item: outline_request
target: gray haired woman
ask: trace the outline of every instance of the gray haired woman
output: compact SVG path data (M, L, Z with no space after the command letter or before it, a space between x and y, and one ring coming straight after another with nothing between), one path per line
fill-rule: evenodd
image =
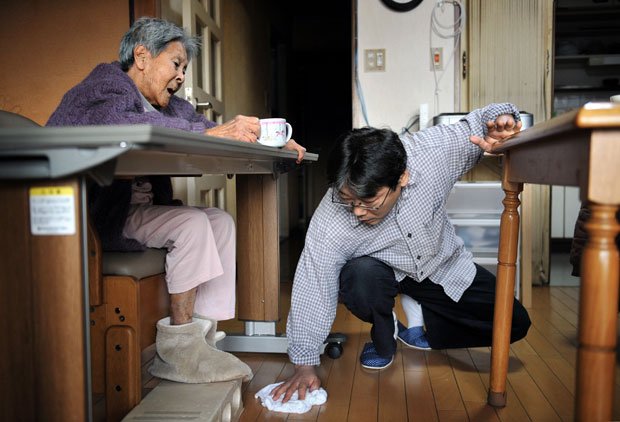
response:
M170 317L160 320L157 325L157 354L151 369L152 375L180 382L210 382L251 377L251 369L234 356L216 349L214 343L225 334L216 331L217 321L233 318L235 310L235 228L232 218L223 210L180 206L173 200L170 177L147 176L133 179L118 179L108 187L91 186L89 190L89 211L105 250L133 250L148 247L169 249L166 258L166 277L170 301ZM48 122L48 126L148 124L256 143L260 128L258 117L239 116L219 126L197 113L189 102L174 95L182 86L189 61L198 52L199 42L173 23L153 18L141 18L134 23L122 39L119 52L120 62L99 65L79 84L67 92ZM302 160L304 148L290 141L286 148L298 151L298 159Z

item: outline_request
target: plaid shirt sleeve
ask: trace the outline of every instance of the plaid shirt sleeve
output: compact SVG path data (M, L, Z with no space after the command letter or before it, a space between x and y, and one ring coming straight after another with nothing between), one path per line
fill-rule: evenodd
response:
M437 125L404 137L405 142L417 143L416 148L421 151L431 150L434 156L439 155L437 164L441 164L442 170L437 169L434 171L443 171L450 175L449 180L449 190L455 182L478 162L483 155L483 151L469 140L470 135L481 137L487 136L488 129L485 123L495 121L498 116L505 114L512 114L516 120L520 120L519 110L513 104L507 103L499 104L491 104L483 108L472 111L462 118L459 122L449 125Z
M290 310L287 323L288 353L292 363L300 365L318 365L320 361L320 349L328 335L336 314L338 295L340 270L347 260L348 254L333 227L338 226L338 222L334 222L333 207L331 203L331 195L327 192L313 217L308 230L304 247L297 266L293 287ZM341 227L346 227L343 221Z

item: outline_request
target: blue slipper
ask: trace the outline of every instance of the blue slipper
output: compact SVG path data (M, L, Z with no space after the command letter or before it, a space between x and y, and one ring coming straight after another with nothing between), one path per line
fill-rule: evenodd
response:
M410 328L405 327L402 323L398 322L398 339L405 345L411 348L422 350L432 350L427 340L423 326L412 327Z
M387 357L383 357L378 354L373 343L369 342L370 343L366 343L360 355L360 360L362 367L369 369L377 370L386 368L391 365L394 359L394 355Z

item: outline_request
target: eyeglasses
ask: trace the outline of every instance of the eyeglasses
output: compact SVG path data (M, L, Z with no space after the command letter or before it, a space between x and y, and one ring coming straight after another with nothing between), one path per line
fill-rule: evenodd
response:
M351 201L347 202L343 200L337 192L335 188L332 188L332 202L337 205L350 209L357 208L370 211L378 211L384 204L389 194L392 190L392 188L389 188L380 205L378 206L369 206L361 204L355 204Z

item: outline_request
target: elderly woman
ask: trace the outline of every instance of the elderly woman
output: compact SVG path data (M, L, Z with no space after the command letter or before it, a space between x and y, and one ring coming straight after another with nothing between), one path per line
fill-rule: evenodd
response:
M170 317L160 320L157 325L157 354L150 372L155 376L181 382L211 382L251 377L251 369L234 356L216 349L215 344L224 334L216 331L216 321L233 318L235 309L235 230L232 218L222 210L177 206L173 200L171 183L169 177L151 176L130 180L118 179L110 187L93 186L89 193L89 209L105 250L134 250L146 247L166 248L166 280L171 302ZM49 126L120 124L149 124L256 143L261 128L257 117L240 116L219 126L197 113L190 103L174 95L183 84L189 60L196 55L199 46L196 38L190 37L179 27L162 19L142 18L135 22L122 39L119 52L120 62L99 65L79 84L67 92L48 122ZM305 149L290 140L286 148L298 151L298 160L302 160Z

